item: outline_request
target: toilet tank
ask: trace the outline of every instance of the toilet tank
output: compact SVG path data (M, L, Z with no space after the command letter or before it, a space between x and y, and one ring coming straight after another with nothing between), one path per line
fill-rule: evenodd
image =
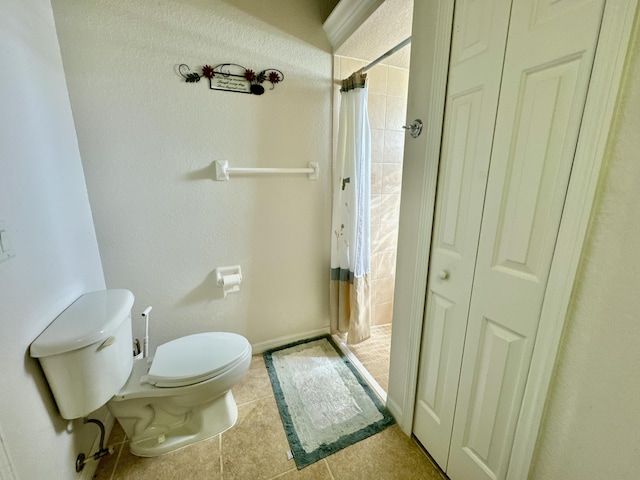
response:
M30 346L30 355L39 360L63 418L70 419L84 417L106 403L126 382L132 369L133 359L131 321L131 313L134 297L130 291L122 289L113 289L88 293L81 296L56 318L38 337Z

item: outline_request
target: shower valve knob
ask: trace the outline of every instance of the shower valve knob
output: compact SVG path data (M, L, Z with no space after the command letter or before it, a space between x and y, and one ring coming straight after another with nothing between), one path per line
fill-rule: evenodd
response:
M408 130L410 134L413 138L417 138L420 134L422 130L423 124L421 120L420 119L416 119L407 126L406 125L401 128Z

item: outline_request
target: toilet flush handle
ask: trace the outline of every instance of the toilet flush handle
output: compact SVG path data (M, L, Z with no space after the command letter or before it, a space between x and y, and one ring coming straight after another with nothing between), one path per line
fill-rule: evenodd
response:
M115 336L110 336L100 345L99 349L102 349L113 344L116 340Z

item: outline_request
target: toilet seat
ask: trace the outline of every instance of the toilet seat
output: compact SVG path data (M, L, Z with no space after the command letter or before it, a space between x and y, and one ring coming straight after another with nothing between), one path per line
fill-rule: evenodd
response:
M236 334L225 332L207 332L179 338L158 346L146 379L147 382L157 387L179 387L199 383L221 374L233 367L251 353L251 346L245 338Z

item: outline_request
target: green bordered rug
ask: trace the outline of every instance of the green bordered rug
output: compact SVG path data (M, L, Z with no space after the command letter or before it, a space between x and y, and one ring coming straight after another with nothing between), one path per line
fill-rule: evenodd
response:
M326 335L292 344L265 352L264 357L281 417L296 465L300 469L384 429L395 422L379 399L350 362L333 342L330 336Z

